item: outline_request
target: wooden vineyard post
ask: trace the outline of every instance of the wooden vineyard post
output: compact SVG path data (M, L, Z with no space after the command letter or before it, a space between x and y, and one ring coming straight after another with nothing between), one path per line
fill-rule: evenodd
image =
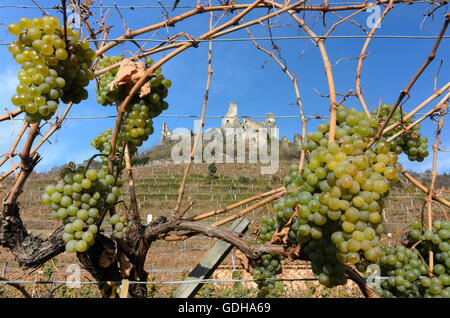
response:
M129 292L128 294L129 288L129 280L127 279L123 279L122 282L120 290L120 298L129 298Z
M231 251L233 247L230 243L220 240L214 244L214 245L186 278L186 281L192 280L197 281L209 278L214 271ZM204 283L196 282L192 284L182 283L175 291L172 298L193 298L198 291L202 287ZM250 222L245 218L239 218L231 225L230 230L237 234L241 234L246 231Z

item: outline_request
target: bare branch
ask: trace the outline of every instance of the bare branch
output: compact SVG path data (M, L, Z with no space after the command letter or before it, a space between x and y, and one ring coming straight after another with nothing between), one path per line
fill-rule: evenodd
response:
M131 209L133 213L132 216L133 224L136 226L140 226L141 222L140 216L139 214L137 200L134 183L134 180L132 172L130 155L129 151L128 142L125 146L124 150L125 166L128 177L129 194L130 194Z
M173 216L175 219L179 218L179 211L181 206L181 202L184 194L184 190L191 164L194 159L195 151L197 147L200 136L202 132L207 101L208 101L210 84L213 71L211 67L212 46L212 42L210 40L209 44L208 55L208 74L207 79L206 90L204 96L203 104L199 126L197 134L191 152L189 161L186 166L181 184L178 192L178 196L176 204L173 212ZM209 27L211 32L212 26L213 14L211 11L210 16L210 22ZM202 145L199 146L202 147Z
M428 207L428 219L427 217L428 225L428 230L431 231L433 230L433 226L432 203L432 197L434 190L435 182L437 175L436 170L437 156L438 148L441 132L443 126L443 122L446 112L448 104L448 99L444 105L441 111L440 116L441 116L437 128L435 142L433 146L433 158L432 175L431 184L430 184L428 196L426 200ZM433 251L431 241L429 247L429 274L430 278L433 275L434 261Z

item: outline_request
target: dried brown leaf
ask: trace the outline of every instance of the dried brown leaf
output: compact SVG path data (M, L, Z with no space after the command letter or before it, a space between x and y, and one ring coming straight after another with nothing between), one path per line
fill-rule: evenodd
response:
M250 272L252 272L253 268L250 261L246 255L242 252L240 250L236 250L235 253L236 258L239 260L245 271Z
M272 237L269 243L274 244L278 243L287 244L288 238L289 233L291 224L294 217L297 213L297 210L296 210L289 220L281 230L282 231L279 231L277 230Z
M293 259L297 259L300 258L301 254L301 245L299 244L293 248L289 250L289 258Z
M110 82L107 86L110 91L115 87L125 85L130 88L143 76L147 76L145 69L145 64L142 62L135 62L128 59L123 59L120 63L119 69L114 80ZM140 88L140 97L144 96L150 93L151 90L149 80Z
M258 225L256 225L252 233L256 238L258 236L258 232L260 228L260 226Z
M289 227L285 227L280 231L275 232L270 241L271 244L282 243L282 244L286 244L288 239L288 236L290 228Z

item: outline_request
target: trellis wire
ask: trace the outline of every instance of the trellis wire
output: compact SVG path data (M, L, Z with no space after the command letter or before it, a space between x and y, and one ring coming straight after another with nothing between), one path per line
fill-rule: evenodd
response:
M116 42L124 42L128 41L133 42L151 42L162 43L193 42L197 43L202 42L236 42L257 40L258 41L289 40L323 39L364 39L368 38L368 35L329 35L327 36L318 36L314 37L308 36L298 36L276 37L262 37L251 39L253 38L223 38L200 40L170 40L146 38L138 38L128 39L120 38L110 39L105 43ZM431 36L409 35L372 35L371 38L374 39L407 39L424 40L437 39L439 36ZM96 39L89 39L88 42L101 42L104 40ZM13 42L8 42L6 43L0 43L0 45L9 45ZM442 36L442 39L449 39L450 36Z
M103 119L116 118L116 115L109 115L105 116L90 116L68 117L64 118L67 120L76 120L99 119ZM201 118L201 115L179 115L161 114L157 117L174 118ZM302 115L276 115L270 117L274 118L295 119L300 119ZM308 119L321 119L330 118L330 115L323 115L316 114L312 115L305 115L304 117ZM222 115L205 115L204 118L218 119L223 118L234 118L234 117ZM266 118L266 116L258 115L239 115L238 118ZM414 115L419 116L424 115L427 113L417 113ZM24 121L24 118L15 118L12 120L19 120ZM450 111L445 113L450 114Z
M203 283L201 284L210 283L216 284L227 283L233 283L244 282L242 283L260 282L269 281L267 282L278 281L288 281L292 282L299 281L317 281L319 278L268 278L264 279L234 279L228 280L204 279L194 280L172 281L129 281L129 284L161 285L180 284L194 284ZM5 281L0 281L0 285L4 285L9 283L14 284L67 284L69 283L74 285L77 284L84 285L103 284L112 283L121 285L122 281L107 281L103 282L91 281L66 281L48 280L44 281L10 280L3 280Z
M107 5L98 6L92 5L87 6L92 9L97 9L104 8L102 9L114 8L135 10L136 9L164 9L161 5L127 5L129 6L123 5L119 5L115 6ZM39 7L34 5L15 5L8 4L4 5L0 5L0 8L12 8L29 9L61 10L61 5L47 6L43 6ZM350 5L358 5L362 3L358 2L329 2L327 6ZM180 5L175 8L178 9L192 9L198 7L194 5L189 6L185 5ZM415 1L415 3L429 3L429 1Z

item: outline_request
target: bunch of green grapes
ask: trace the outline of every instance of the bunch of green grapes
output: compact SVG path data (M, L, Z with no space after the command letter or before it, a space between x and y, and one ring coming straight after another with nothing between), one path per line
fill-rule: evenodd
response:
M395 139L390 142L392 151L398 154L405 153L410 161L416 161L421 162L429 155L428 148L428 139L425 137L421 137L421 135L418 131L420 128L420 123L412 127L412 132L404 134L398 138ZM378 118L381 121L386 119L393 106L383 103L380 108L379 115L377 110L373 110L371 114L375 116L378 114ZM388 127L393 124L401 121L402 117L406 116L406 113L401 113L400 109L397 108L386 127ZM384 137L390 137L402 130L402 126L399 126L384 135ZM412 123L412 118L408 118L405 122L407 126Z
M137 147L141 146L144 141L154 132L152 117L153 113L151 112L149 107L144 99L135 99L137 102L133 104L125 111L120 131L117 140L116 149L119 153L123 152L124 143L128 143L131 156L137 152ZM108 172L108 156L111 150L112 134L112 128L107 128L105 132L96 137L92 140L91 145L105 155L102 158L102 169ZM125 168L125 163L122 161L121 169Z
M64 27L60 27L58 18L53 16L45 16L41 18L35 18L31 21L27 18L21 18L19 23L11 23L8 27L10 34L18 36L9 46L9 50L13 55L16 62L23 66L18 74L19 84L16 89L17 93L12 98L12 103L20 108L26 113L25 118L26 122L35 123L42 119L46 120L50 119L57 109L60 99L65 103L71 102L78 103L88 98L88 93L85 88L94 77L94 73L89 69L96 55L94 51L90 49L87 41L79 41L79 35L78 31L66 28L67 42L64 36Z
M102 167L102 171L107 172L109 171L109 161L108 157L110 153L111 149L112 135L112 128L107 128L105 132L96 137L91 141L91 145L96 149L100 151L103 155L101 157ZM116 175L118 167L122 171L125 167L125 163L123 159L121 162L119 156L115 161L113 174ZM119 153L123 153L123 142L119 133L116 149ZM123 180L119 176L117 183L120 187L123 183Z
M435 221L431 230L422 230L419 222L414 222L413 229L409 232L407 246L401 245L393 247L385 247L384 254L381 259L381 277L385 279L376 289L383 297L441 297L450 298L450 221ZM428 274L429 252L430 247L433 252L433 270L431 278Z
M368 119L365 114L341 105L338 109L334 142L328 143L329 131L329 122L320 124L317 131L308 133L306 142L302 145L303 149L310 152L310 157L301 174L298 174L298 165L292 165L283 181L289 191L286 196L275 201L273 206L278 222L284 225L296 214L290 228L289 237L291 244L301 244L306 247L312 244L320 249L310 248L316 260L312 262L316 273L320 273L322 282L329 287L344 283L342 268L336 261L342 264L354 264L358 266L377 261L382 255L380 237L384 230L382 222L381 209L384 205L383 198L388 195L389 184L397 181L401 166L397 161L397 154L391 151L389 143L383 140L378 141L373 148L366 149L370 138L376 135L379 124L376 118ZM331 263L320 261L327 258ZM336 269L330 272L330 266Z
M119 139L124 142L127 142L129 146L130 154L135 154L137 151L137 147L141 146L144 141L148 140L149 136L154 132L152 116L151 107L156 108L155 104L150 103L145 99L140 99L129 107L128 107L124 115L120 133L119 134Z
M329 288L339 285L344 285L347 279L345 275L345 266L337 259L338 250L333 241L333 235L340 234L340 225L338 221L327 220L324 225L320 227L316 225L308 224L304 219L294 216L292 224L290 228L289 235L290 243L298 244L302 241L302 253L306 255L310 261L313 273L318 276L318 282ZM320 197L316 195L316 200ZM292 169L296 168L293 165Z
M107 87L114 80L119 68L114 68L103 74L98 77L97 94L97 102L104 106L111 105L116 102L121 103L127 95L126 87ZM148 80L152 91L144 98L146 105L153 104L152 110L153 114L151 117L155 117L161 113L161 111L167 109L168 105L162 99L166 97L168 92L167 89L171 87L171 81L165 78L161 73L161 68L159 68L155 71L155 75ZM106 56L99 61L99 70L106 68L121 61L124 58L120 56ZM149 67L154 61L150 58L146 58L145 63L146 67ZM134 103L139 102L139 99L134 98Z
M427 273L427 267L421 260L416 252L402 245L398 245L394 247L385 246L383 250L383 255L380 260L381 270L380 275L381 273L380 281L375 281L375 286L371 286L383 297L421 297L423 290L421 283L422 278L426 277Z
M102 171L98 171L93 169L86 170L85 166L79 166L75 169L67 167L60 172L61 180L55 185L49 185L45 188L45 192L41 197L41 201L45 204L51 204L52 208L52 216L63 221L65 225L63 239L66 243L66 252L85 252L94 242L98 228L96 224L101 212L113 206L120 196L120 191L119 187L113 185L114 181L114 177Z
M123 118L120 131L118 135L116 148L119 152L123 152L123 146L126 142L129 147L130 155L137 153L137 148L143 144L154 131L152 119L168 108L168 103L163 100L168 95L168 89L172 83L160 74L150 78L151 92L143 97L135 96L130 104L126 109ZM111 149L112 130L109 127L105 132L94 139L90 144L107 156ZM105 96L109 99L105 103L111 102L113 100L111 95L104 95L105 90L102 90L97 97L103 101ZM103 157L103 169L107 170L108 162L108 157ZM101 83L106 83L105 86L115 78L109 76Z
M130 228L131 228L132 222L129 220L124 216L120 216L116 214L109 218L108 222L113 228L113 234L112 234L115 238L122 239L127 239L127 233Z
M280 272L281 268L281 261L284 257L280 255L264 254L261 259L257 261L253 270L253 275L254 279L261 280L257 282L262 296L266 296L274 286L273 282L262 280L265 279L272 279L276 278L276 274ZM270 241L273 235L276 231L279 224L275 217L271 217L263 216L261 221L262 223L258 231L257 243L262 244Z
M97 87L96 89L97 93L97 103L98 103L104 106L111 105L116 101L119 100L119 90L117 87L113 87L111 90L106 86L113 81L119 69L120 68L115 68L111 70L98 76ZM98 64L98 70L106 68L123 60L123 56L106 56L100 60Z
M141 146L143 142L147 140L154 131L152 119L168 108L168 104L164 99L168 94L168 90L171 86L171 82L161 74L160 67L149 80L150 89L150 93L142 97L134 96L129 106L126 108L118 137L117 146L118 151L122 151L121 148L124 143L128 143L130 155L134 155L137 151L137 147ZM97 101L103 105L108 105L117 102L121 103L126 96L126 92L116 86L110 91L108 86L114 79L118 69L116 69L104 74L99 78L99 83ZM105 134L101 135L94 140L92 145L104 153L109 153L111 146L110 144L112 131L109 129ZM104 57L99 64L103 68L118 62L123 58L120 57ZM150 58L146 58L146 66L150 66L153 62Z
M347 280L345 273L345 267L337 258L337 249L335 245L331 243L331 241L326 239L327 235L325 235L317 240L313 239L308 241L303 247L303 252L311 262L311 267L314 274L318 276L319 283L329 288L345 284ZM333 225L329 228L338 227L337 222L329 222Z

